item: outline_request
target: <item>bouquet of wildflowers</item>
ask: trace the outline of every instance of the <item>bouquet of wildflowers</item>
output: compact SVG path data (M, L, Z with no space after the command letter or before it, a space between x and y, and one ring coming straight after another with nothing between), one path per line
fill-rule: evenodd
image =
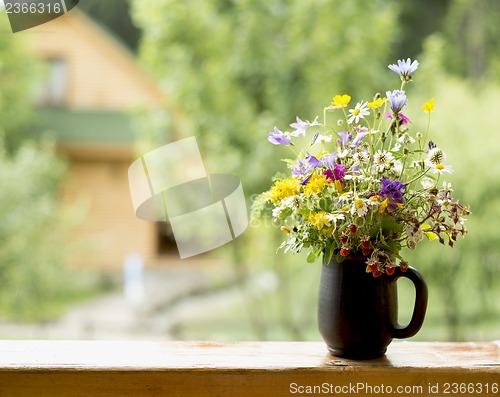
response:
M403 112L408 100L404 88L412 79L412 73L418 69L418 62L406 59L388 67L399 75L402 82L400 89L386 92L385 96L378 94L370 101L361 101L349 108L351 98L348 94L334 96L330 106L324 108L322 124L317 118L313 121L304 121L297 117L296 122L291 124L292 131L282 131L276 127L267 135L271 144L288 146L294 152L294 158L285 160L290 171L290 175L278 175L270 189L261 195L261 203L272 203L272 217L289 236L280 246L285 251L299 252L304 249L309 250L308 261L312 262L322 255L325 264L335 255L338 262L351 255L366 257L367 271L376 277L384 273L393 274L397 261L403 271L409 264L399 255L403 246L413 249L425 238L453 245L459 235L464 236L467 232L464 221L470 210L454 199L451 184L442 180L444 175L452 172L443 149L429 138L430 114L434 109L434 99L429 100L421 108L428 113L427 130L423 133L410 131L411 120ZM327 123L327 119L336 119L334 124Z

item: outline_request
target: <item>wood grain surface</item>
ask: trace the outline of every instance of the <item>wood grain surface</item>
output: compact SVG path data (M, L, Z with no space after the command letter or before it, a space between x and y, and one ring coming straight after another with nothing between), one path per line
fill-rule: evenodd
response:
M500 342L456 343L392 342L385 357L375 360L355 361L338 358L329 354L323 342L250 342L228 343L194 342L40 341L0 341L0 397L33 396L107 396L260 396L331 395L472 396L500 396Z

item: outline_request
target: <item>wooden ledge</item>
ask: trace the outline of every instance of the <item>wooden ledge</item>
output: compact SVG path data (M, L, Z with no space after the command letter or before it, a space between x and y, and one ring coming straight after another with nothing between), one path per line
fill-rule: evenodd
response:
M455 396L483 395L500 396L500 342L458 343L397 342L391 344L385 357L376 360L356 361L341 359L328 354L323 342L259 342L223 343L199 342L34 341L0 341L0 396L146 396L278 396L326 394L345 395L353 394L366 395L437 395L449 394Z

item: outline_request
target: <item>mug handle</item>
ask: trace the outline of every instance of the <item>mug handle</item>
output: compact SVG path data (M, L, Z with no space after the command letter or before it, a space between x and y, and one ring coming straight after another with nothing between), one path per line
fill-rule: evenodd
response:
M391 283L396 281L401 277L405 277L411 280L416 290L414 310L410 321L407 326L400 326L399 324L393 325L392 336L399 339L408 338L415 335L420 329L423 323L426 311L428 298L428 291L426 283L418 271L410 266L405 272L401 271L401 267L397 266L391 278Z

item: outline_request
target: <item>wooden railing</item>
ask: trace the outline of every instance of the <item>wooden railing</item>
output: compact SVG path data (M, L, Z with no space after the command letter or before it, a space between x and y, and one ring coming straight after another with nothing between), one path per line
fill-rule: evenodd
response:
M263 342L247 343L177 342L38 341L0 341L0 396L58 397L165 396L229 396L234 397L257 396L265 397L302 395L369 396L373 395L414 396L500 396L500 342L482 343L451 343L393 342L384 358L367 361L353 361L337 358L327 353L325 346L322 342Z

